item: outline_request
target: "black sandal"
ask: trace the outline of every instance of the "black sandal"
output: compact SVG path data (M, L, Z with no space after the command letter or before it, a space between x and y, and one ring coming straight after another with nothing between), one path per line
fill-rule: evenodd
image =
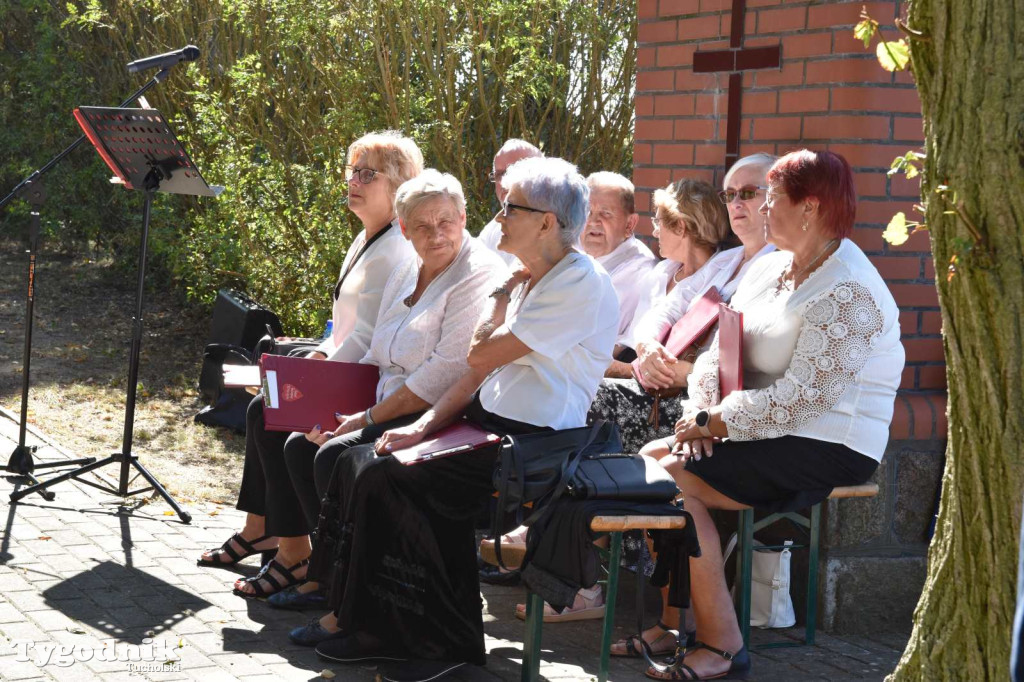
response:
M651 656L655 656L675 653L679 645L678 637L672 633L672 629L660 620L655 625L665 631L650 643L646 645ZM623 641L627 652L620 654L610 651L611 656L634 658L643 658L642 648L644 644L640 635L632 635ZM653 648L655 644L665 639L667 635L672 637L672 648L657 650ZM686 632L685 649L693 646L696 641L696 631Z
M255 591L251 593L243 591L236 586L233 590L233 594L245 598L265 598L291 587L305 582L305 577L297 578L293 572L309 564L309 559L305 558L287 569L274 559L265 564L256 575L244 579L238 582L250 584ZM285 578L284 585L271 573L272 569ZM264 580L272 586L272 590L265 590L260 581Z
M252 541L248 541L239 533L235 533L217 549L209 550L216 559L204 559L200 557L197 561L197 565L213 567L232 567L245 559L258 553L261 553L261 565L264 565L272 559L277 551L276 547L264 550L257 550L254 546L275 536L264 535ZM230 557L231 561L222 561L218 558L226 554ZM243 553L239 554L234 548L233 543L240 547Z
M681 660L659 675L657 670L648 667L644 675L651 679L662 681L681 681L708 680L728 678L733 679L745 679L749 673L752 665L746 647L741 647L735 654L713 647L702 642L697 642L689 649L705 649L721 657L730 662L729 668L723 672L707 677L701 677L696 671Z

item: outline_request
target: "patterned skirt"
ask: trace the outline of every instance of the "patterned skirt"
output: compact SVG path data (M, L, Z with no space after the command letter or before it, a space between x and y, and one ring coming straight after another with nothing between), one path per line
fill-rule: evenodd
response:
M654 428L650 422L651 411L654 404L654 397L647 393L635 379L606 379L602 381L588 414L588 422L603 419L616 423L620 429L624 452L636 453L647 443L659 438L665 438L673 434L675 425L682 413L680 401L686 398L686 391L673 398L661 399L659 403L658 428Z

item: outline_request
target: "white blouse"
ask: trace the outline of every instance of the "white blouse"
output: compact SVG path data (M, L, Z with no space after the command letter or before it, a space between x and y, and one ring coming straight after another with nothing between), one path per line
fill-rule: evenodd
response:
M433 404L468 370L467 356L472 336L490 292L504 281L508 273L499 258L465 230L460 252L449 266L428 285L411 309L403 301L415 291L421 265L419 257L403 263L387 282L381 302L381 312L367 353L361 362L378 365L380 372L376 401L382 401L404 385L424 401Z
M668 331L689 309L691 305L713 286L718 289L723 301L728 302L752 264L762 256L775 250L773 245L766 245L736 272L737 267L743 258L743 247L737 247L715 254L694 274L678 283L668 295L664 294L667 278L662 284L659 296L648 312L638 319L631 330L632 348L642 341L660 341Z
M484 409L503 417L539 426L561 429L585 426L587 413L611 359L617 333L618 303L610 277L585 254L570 252L524 295L525 283L515 290L506 315L506 325L512 334L531 348L531 352L499 368L486 379L478 392Z
M325 354L328 360L357 362L366 354L381 306L381 300L386 282L393 272L407 262L416 261L415 251L403 235L396 218L386 233L375 241L354 265L343 283L339 296L334 300L332 334L315 349ZM343 274L366 241L366 233L363 229L350 246L341 269Z
M610 276L619 301L618 337L616 343L622 344L632 323L643 290L642 286L646 275L654 268L657 260L648 247L634 237L629 237L610 253L595 260L607 271Z
M776 291L778 280L793 258L788 251L765 256L747 273L731 302L743 315L744 390L734 392L721 401L722 416L732 440L756 440L795 435L841 444L880 462L888 439L888 430L905 360L898 320L898 307L881 277L862 251L849 240L843 240L839 248L795 290ZM719 351L717 332L708 350L697 358L689 384L689 400L683 401L684 414L719 403L718 363Z

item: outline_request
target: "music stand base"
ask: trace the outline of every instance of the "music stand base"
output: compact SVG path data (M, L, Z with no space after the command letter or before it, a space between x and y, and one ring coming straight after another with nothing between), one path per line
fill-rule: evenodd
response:
M12 453L6 466L0 468L4 471L26 479L30 480L34 486L38 486L42 483L33 474L35 469L54 467L79 466L94 463L96 458L90 457L75 459L36 463L33 458L38 446L18 445ZM55 499L55 493L40 488L39 492L48 502Z
M115 453L108 457L85 465L73 471L62 474L46 481L11 493L10 497L11 501L16 501L33 493L43 491L50 486L67 480L74 479L108 493L122 497L128 497L153 490L163 498L185 524L190 523L192 518L188 512L182 509L153 475L138 461L138 457L134 455L127 456L128 462L151 486L135 490L128 490L128 482L123 476L118 488L101 485L91 481L80 479L82 475L112 463L124 464L126 456L121 453Z

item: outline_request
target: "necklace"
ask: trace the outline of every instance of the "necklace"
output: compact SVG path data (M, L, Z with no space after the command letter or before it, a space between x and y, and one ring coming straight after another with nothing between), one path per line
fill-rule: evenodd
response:
M792 261L788 270L779 276L777 285L775 289L775 294L778 295L784 290L789 288L788 281L792 280L794 284L793 288L795 291L795 283L798 278L809 271L831 248L839 243L839 239L832 239L826 243L823 249L805 266L795 273L792 272Z
M685 266L681 264L677 271L673 274L672 279L674 283L678 284L681 280L677 278L679 274L683 272Z

